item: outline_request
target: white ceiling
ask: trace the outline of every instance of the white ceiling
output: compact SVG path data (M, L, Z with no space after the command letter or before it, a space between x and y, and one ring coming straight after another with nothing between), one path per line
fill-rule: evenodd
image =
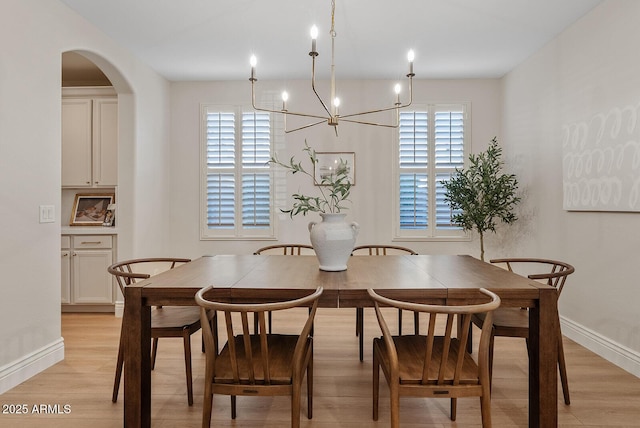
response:
M412 48L416 55L414 70L417 78L491 78L503 76L602 1L600 0L336 0L335 27L335 54L336 76L340 78L368 78L399 79L407 73L406 52ZM258 57L257 77L263 79L308 79L311 70L309 29L314 24L319 27L317 71L322 79L329 75L331 51L331 0L61 0L66 4L168 79L174 81L248 79L250 73L249 58L252 53Z

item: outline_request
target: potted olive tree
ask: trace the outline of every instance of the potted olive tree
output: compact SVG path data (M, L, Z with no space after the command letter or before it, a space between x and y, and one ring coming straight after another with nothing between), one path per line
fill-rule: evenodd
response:
M355 222L347 223L345 219L346 214L342 213L351 191L352 184L349 177L349 172L353 168L346 161L341 159L335 170L328 174L322 175L319 180L314 172L318 162L315 150L310 147L305 140L305 146L303 150L307 155L312 167L311 171L306 170L301 163L291 157L288 163L284 163L275 156L271 157L269 163L282 167L293 174L300 174L308 176L312 181L318 191L318 195L313 196L297 193L292 195L294 200L292 208L280 211L289 214L291 218L299 214L305 215L310 212L317 212L323 220L319 223L311 221L308 226L310 234L310 240L318 258L321 270L328 271L342 271L347 269L347 261L352 252L359 229L359 225Z
M484 262L484 233L488 231L496 232L495 228L497 219L508 224L518 220L513 208L520 202L520 197L516 196L518 182L514 174L501 173L504 163L501 159L502 150L494 137L485 152L470 155L468 168L456 169L456 173L447 181L443 182L445 189L445 201L449 203L452 210L460 212L454 214L452 221L460 226L465 230L476 230L480 237L480 257Z

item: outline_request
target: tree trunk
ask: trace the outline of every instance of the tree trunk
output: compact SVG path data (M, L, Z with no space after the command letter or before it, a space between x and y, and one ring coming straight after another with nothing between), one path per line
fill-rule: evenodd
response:
M484 243L483 234L484 233L480 232L480 249L481 247L480 257L482 261L486 261L484 259L484 252L485 254L484 247Z

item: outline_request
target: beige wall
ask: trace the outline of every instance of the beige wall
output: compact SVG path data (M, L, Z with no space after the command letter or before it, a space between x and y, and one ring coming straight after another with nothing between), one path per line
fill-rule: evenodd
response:
M530 218L528 226L522 228L517 254L558 258L575 265L576 273L570 277L560 302L564 333L634 373L640 376L640 288L638 284L638 261L640 257L640 213L570 212L563 210L562 139L563 125L588 120L597 114L640 103L640 57L638 53L640 2L613 0L603 3L504 78L503 133L511 157L516 159L521 180L528 194L522 211ZM640 142L640 131L637 127L627 137L629 141Z
M126 257L135 254L149 254L166 249L166 235L157 231L168 229L166 186L168 127L168 83L57 0L4 0L0 5L0 148L0 267L2 274L0 288L0 393L59 360L63 355L60 319L60 238L61 222L66 222L69 214L60 212L61 124L61 56L64 51L81 49L102 63L104 70L122 94L120 124L120 181L118 206L125 213L120 222L119 254ZM38 223L38 208L40 204L56 206L56 223ZM140 212L148 212L151 206L160 215L142 219Z

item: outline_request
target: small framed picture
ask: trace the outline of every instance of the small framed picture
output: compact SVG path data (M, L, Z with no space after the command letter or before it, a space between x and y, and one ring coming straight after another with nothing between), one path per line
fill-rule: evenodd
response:
M105 221L109 205L114 203L115 194L76 194L71 216L70 226L102 226Z
M352 185L356 185L355 178L355 152L316 152L317 162L314 167L314 174L316 185L329 185L322 181L332 181L333 177L342 172L346 172L349 181Z
M111 227L115 226L115 216L116 204L109 204L107 208L107 211L102 225L105 227Z

